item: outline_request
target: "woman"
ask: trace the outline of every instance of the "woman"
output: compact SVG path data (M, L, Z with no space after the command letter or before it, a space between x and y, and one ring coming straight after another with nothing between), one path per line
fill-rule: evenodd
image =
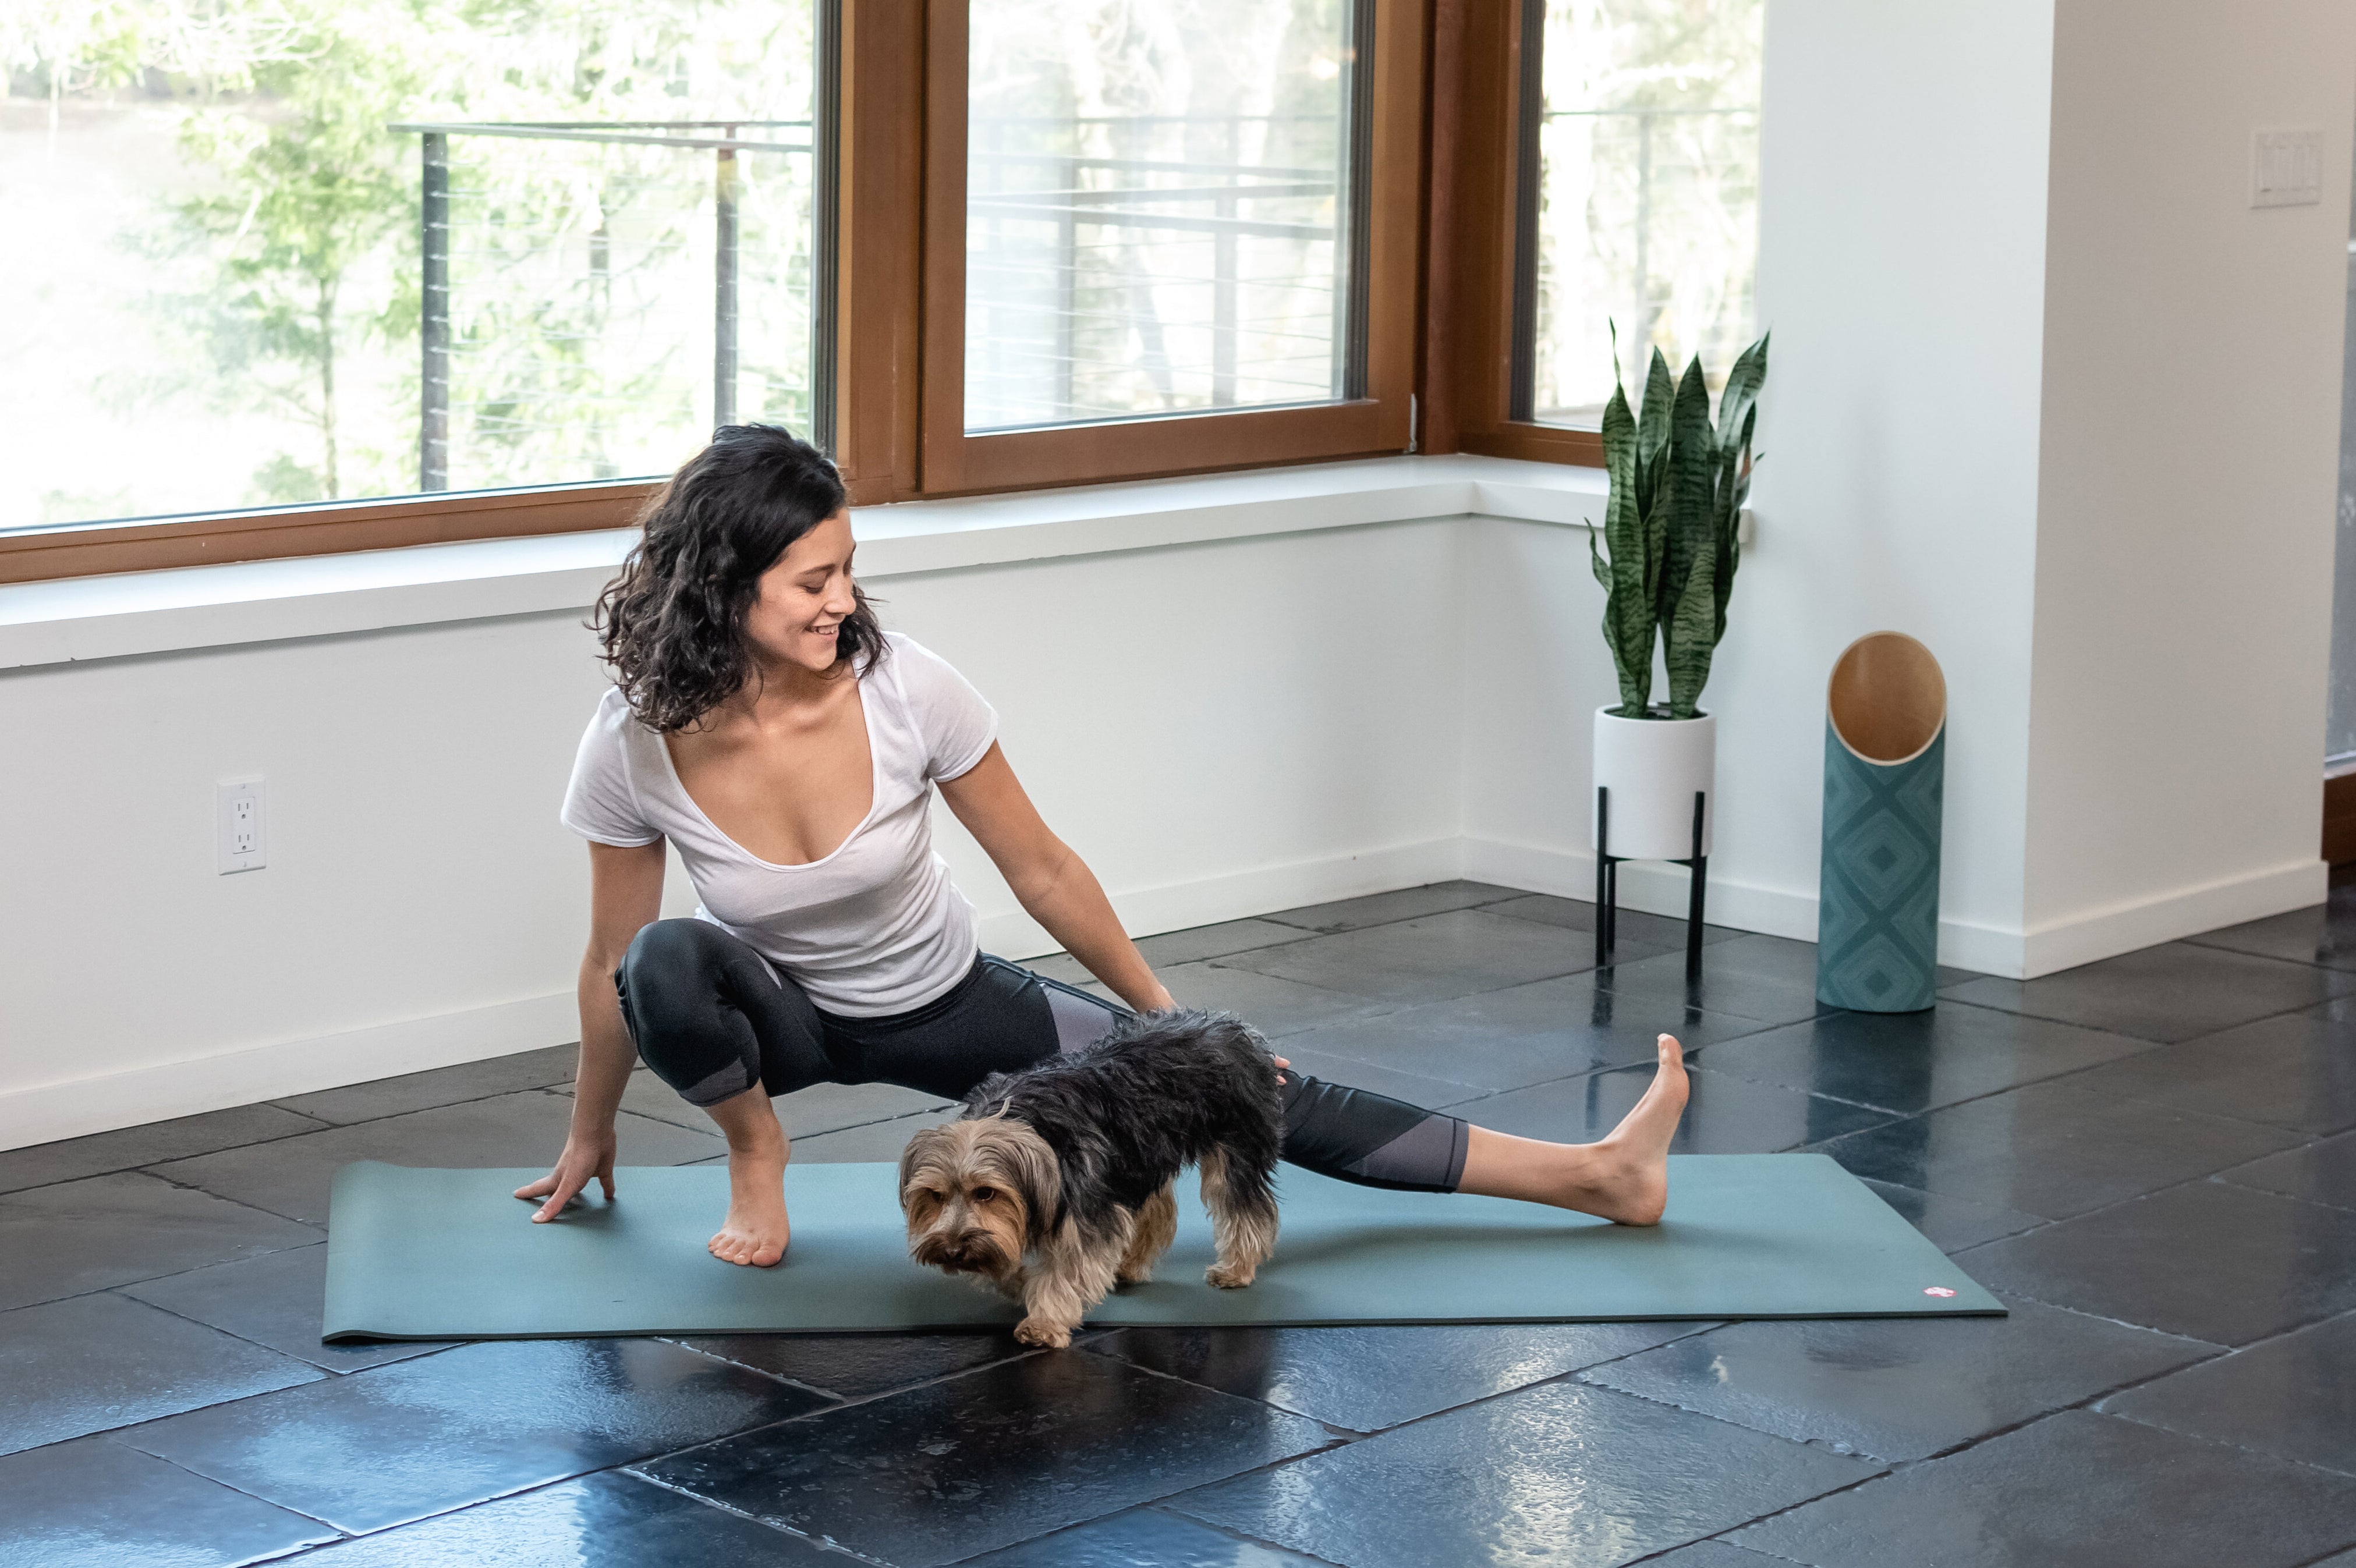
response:
M1130 1008L1157 1010L1176 1005L1122 930L1093 874L1042 822L995 741L995 712L949 666L910 639L884 632L852 577L853 543L839 475L817 450L770 426L727 426L650 503L643 538L599 603L597 626L616 678L584 734L562 817L591 842L592 930L580 976L581 1055L569 1139L552 1173L517 1190L547 1222L594 1179L612 1198L616 1113L637 1059L712 1117L727 1139L732 1201L709 1250L734 1264L774 1265L790 1240L781 1181L790 1149L769 1100L819 1082L886 1082L955 1099L985 1076L1087 1044L1121 1016L1112 1004L979 952L973 913L928 842L934 786L1000 869L1025 911ZM1657 1221L1665 1199L1665 1152L1687 1095L1677 1042L1663 1035L1654 1085L1612 1134L1595 1145L1564 1146L1512 1137L1367 1093L1280 1071L1288 1160L1350 1181L1424 1190L1462 1190L1549 1203L1636 1225ZM666 841L676 846L702 901L697 919L659 920Z

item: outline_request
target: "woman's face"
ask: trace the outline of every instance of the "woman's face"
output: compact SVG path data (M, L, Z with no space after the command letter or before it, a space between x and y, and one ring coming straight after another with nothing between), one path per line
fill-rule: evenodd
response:
M839 625L855 610L851 567L855 548L846 510L839 510L794 542L780 560L759 579L757 597L746 615L745 635L758 661L771 665L789 663L823 675L838 662Z

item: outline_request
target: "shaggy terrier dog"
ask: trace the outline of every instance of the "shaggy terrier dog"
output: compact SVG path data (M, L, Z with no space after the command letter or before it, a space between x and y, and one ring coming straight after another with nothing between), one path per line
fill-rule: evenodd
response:
M899 1163L900 1191L912 1257L918 1264L973 1276L1022 1301L1027 1313L1014 1332L1021 1343L1060 1348L1114 1285L1144 1282L1175 1234L1174 1179L1186 1164L1200 1166L1203 1201L1213 1221L1217 1257L1205 1279L1217 1288L1247 1287L1273 1250L1279 1223L1272 1180L1281 1136L1279 1077L1266 1042L1252 1029L1228 1015L1185 1009L1130 1018L1094 1045L1013 1074L995 1074L971 1092L959 1120L916 1133Z

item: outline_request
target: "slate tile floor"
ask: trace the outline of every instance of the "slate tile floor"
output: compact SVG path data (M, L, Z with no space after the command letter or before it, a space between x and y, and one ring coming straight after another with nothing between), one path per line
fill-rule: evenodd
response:
M1819 1010L1807 944L1713 929L1701 986L1687 988L1677 923L1630 915L1616 965L1594 973L1588 905L1460 881L1156 936L1144 945L1182 999L1245 1011L1305 1069L1534 1136L1580 1139L1605 1130L1641 1089L1655 1031L1679 1030L1696 1078L1682 1147L1702 1153L1823 1147L2012 1305L2008 1319L1498 1326L1097 1333L1066 1352L1022 1354L998 1335L777 1337L328 1348L317 1345L327 1179L348 1158L520 1167L553 1155L568 1112L569 1049L519 1056L0 1155L0 1563L198 1565L318 1558L322 1566L942 1563L1282 1568L1655 1563L1676 1568L1938 1564L2356 1564L2356 888L2329 905L2025 983L1949 973L1934 1014L1886 1019ZM887 1158L939 1103L878 1085L817 1090L784 1105L800 1158ZM645 1081L624 1102L623 1163L707 1162L723 1152L705 1124Z

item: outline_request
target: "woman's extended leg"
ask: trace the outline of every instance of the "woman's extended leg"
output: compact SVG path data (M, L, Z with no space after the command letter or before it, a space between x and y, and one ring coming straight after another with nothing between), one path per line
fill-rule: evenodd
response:
M1659 1037L1657 1074L1645 1093L1608 1136L1593 1144L1568 1145L1527 1139L1472 1125L1459 1190L1539 1202L1596 1215L1622 1224L1651 1225L1659 1221L1666 1200L1666 1155L1689 1093L1679 1042L1665 1034Z
M781 1260L791 1237L781 1186L791 1147L772 1108L770 1097L830 1078L818 1013L803 993L748 945L708 922L680 919L658 922L638 932L616 976L623 1012L642 1059L658 1076L711 1115L727 1139L732 1195L727 1216L708 1244L712 1254L733 1264L766 1267Z
M1382 1095L1286 1072L1283 1075L1284 1157L1288 1162L1355 1184L1410 1190L1469 1192L1546 1203L1636 1226L1656 1223L1666 1200L1666 1152L1688 1094L1681 1048L1670 1036L1662 1035L1655 1080L1635 1107L1602 1139L1588 1145L1558 1144L1512 1136ZM1001 985L967 998L966 1008L1010 1003L1018 989L1031 1010L1044 1015L1048 998L1056 1003L1060 1049L1077 1049L1127 1014L1116 1004L987 957ZM1079 1021L1093 1013L1101 1028Z

